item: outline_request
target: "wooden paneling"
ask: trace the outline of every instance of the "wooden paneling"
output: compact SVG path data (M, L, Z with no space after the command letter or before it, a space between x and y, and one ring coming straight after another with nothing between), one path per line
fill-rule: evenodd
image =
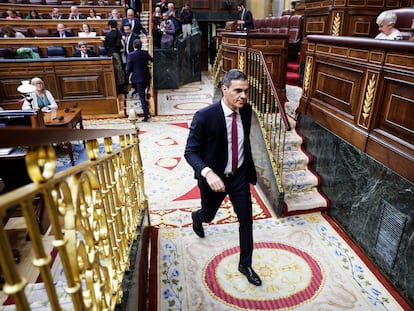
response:
M117 98L112 60L111 58L68 59L62 60L42 60L36 61L24 60L5 62L0 62L0 105L5 109L19 109L17 101L22 97L16 90L22 80L30 80L34 77L39 77L43 79L46 87L53 95L58 103L59 107L72 107L76 102L82 110L84 114L109 114L118 113Z
M248 48L251 48L259 50L263 53L271 75L277 87L282 100L285 98L286 90L287 51L289 37L287 35L268 33L250 32L220 32L220 39L222 43L223 51L223 70L226 71L233 68L237 68L242 69L241 66L245 68L247 60L245 54Z
M303 92L299 109L332 132L368 154L411 181L414 181L414 42L362 39L350 37L338 37L310 35L308 39L310 43L306 59Z

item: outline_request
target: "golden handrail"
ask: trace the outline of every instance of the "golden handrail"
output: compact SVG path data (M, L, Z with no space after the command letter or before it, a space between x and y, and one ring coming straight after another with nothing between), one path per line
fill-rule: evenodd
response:
M267 67L265 59L261 51L249 48L247 52L248 61L247 64L247 73L249 80L249 101L252 105L258 116L259 121L261 125L263 136L268 147L269 158L273 168L280 193L284 192L282 181L284 155L286 132L291 130L285 110L282 104L273 80Z
M129 267L129 253L131 244L147 211L148 205L144 190L143 173L137 129L133 127L127 130L73 130L39 129L0 129L0 146L11 146L9 135L14 137L14 146L29 146L25 159L27 168L33 183L8 192L0 196L0 218L4 217L6 210L17 205L21 208L34 253L33 269L38 269L48 298L48 304L52 310L61 310L63 302L69 303L76 310L113 310L122 298L122 279L125 272ZM11 246L2 221L0 227L0 263L5 281L3 292L12 296L17 310L29 310L30 306L25 291L27 281L19 270L13 259ZM90 161L81 163L58 173L53 173L56 165L53 143L72 140L84 140ZM54 280L51 271L51 255L48 253L35 216L32 201L41 197L51 225L51 232L54 238L53 245L59 256L64 275L60 281ZM104 138L104 154L98 154L98 138ZM113 150L112 136L119 139L119 148ZM58 282L64 289L64 293L58 292Z

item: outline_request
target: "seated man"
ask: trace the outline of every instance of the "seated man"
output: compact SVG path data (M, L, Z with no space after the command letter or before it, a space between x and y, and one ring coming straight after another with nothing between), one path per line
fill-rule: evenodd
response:
M71 32L66 30L64 25L60 23L58 24L57 25L57 30L54 34L53 36L63 38L70 37L74 37L73 33Z
M401 33L398 29L394 27L397 20L397 17L395 13L391 11L384 11L377 17L376 22L379 27L379 29L380 33L375 37L375 39L398 40L402 40L403 38L402 34Z
M53 8L51 12L50 14L49 12L50 18L54 20L58 20L62 19L62 15L59 10L59 8Z
M78 48L73 55L73 57L79 57L83 58L94 57L96 56L95 52L92 50L88 49L87 43L83 41L80 41L78 44Z
M69 13L68 19L73 19L77 20L81 19L85 19L86 17L82 15L79 11L77 6L71 6L70 11L70 15Z

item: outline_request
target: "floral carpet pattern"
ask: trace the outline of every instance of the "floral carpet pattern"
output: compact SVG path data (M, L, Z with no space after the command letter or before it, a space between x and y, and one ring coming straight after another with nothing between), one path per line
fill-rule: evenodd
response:
M238 223L211 225L205 227L206 235L205 239L198 238L190 228L171 228L157 229L155 236L158 249L158 260L151 275L156 275L156 291L153 287L152 310L365 310L404 310L359 257L338 234L319 212L295 216L279 219L273 217L254 221L255 248L253 258L253 267L262 278L263 284L259 287L250 284L242 274L237 271L238 257Z
M238 242L238 223L230 202L225 199L214 221L204 225L206 237L200 240L192 230L191 212L200 207L200 197L192 170L183 157L183 152L192 115L200 107L198 103L179 105L185 96L170 92L170 97L164 103L163 116L153 117L150 122L140 123L140 147L144 167L145 189L149 202L151 224L154 228L151 241L152 253L157 255L151 257L149 293L151 310L209 310L369 310L404 310L397 294L372 272L366 263L337 230L320 212L277 218L259 189L252 188L254 226L254 242L253 267L262 278L263 284L259 287L251 285L237 269L239 249ZM132 126L126 118L94 119L84 121L84 128L127 128ZM48 310L47 299L40 299L43 291L41 284L30 284L27 289L32 293L32 306L37 310ZM57 283L65 309L70 310L70 302L67 303L58 257L55 261L53 276ZM194 99L200 100L202 91L198 91ZM6 306L3 310L14 310L13 306ZM205 96L211 93L208 89ZM293 104L291 110L296 110Z

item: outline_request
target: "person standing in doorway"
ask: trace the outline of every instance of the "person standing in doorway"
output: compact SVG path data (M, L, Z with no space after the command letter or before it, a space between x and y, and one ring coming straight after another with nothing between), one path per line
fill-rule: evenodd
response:
M263 283L252 267L253 241L253 228L252 203L250 189L250 184L256 184L257 180L249 138L252 114L252 107L247 103L248 81L247 76L240 70L232 69L225 74L222 86L223 97L220 101L196 112L191 123L190 130L185 149L184 156L187 161L194 170L201 196L201 209L192 212L193 230L200 238L204 238L205 234L202 222L208 223L213 220L222 202L227 194L232 203L239 222L240 257L238 270L247 277L248 281L258 287Z
M252 12L244 6L243 2L239 2L237 6L237 10L238 10L240 14L240 18L238 21L238 23L241 29L243 30L254 29L254 22Z
M146 97L146 90L150 84L150 74L148 65L151 60L152 63L153 58L149 55L147 51L141 49L142 44L140 39L135 39L133 42L134 51L128 55L127 59L126 70L126 75L133 85L134 89L137 91L141 102L141 106L144 113L144 116L143 120L144 122L148 121L151 117L149 110L149 106Z

